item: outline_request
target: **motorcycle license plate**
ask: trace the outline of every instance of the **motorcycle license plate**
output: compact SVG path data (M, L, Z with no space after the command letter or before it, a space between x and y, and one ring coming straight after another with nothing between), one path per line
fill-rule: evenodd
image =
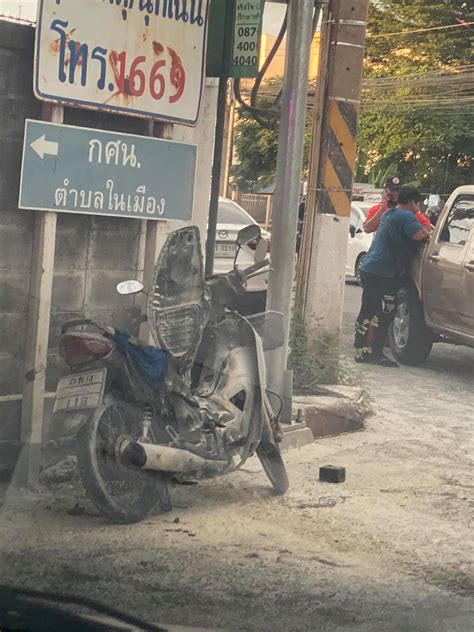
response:
M106 381L107 369L101 369L101 370L69 375L60 379L57 388L54 412L71 410L90 409L96 408L102 400Z
M236 243L216 242L215 247L215 257L220 257L224 258L229 257L234 257L236 252Z

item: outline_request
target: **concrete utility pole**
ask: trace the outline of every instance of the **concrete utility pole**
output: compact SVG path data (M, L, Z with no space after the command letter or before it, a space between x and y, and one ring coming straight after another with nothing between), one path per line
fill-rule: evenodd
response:
M311 47L314 0L298 0L289 3L284 86L282 94L276 181L272 222L272 265L269 278L267 309L284 313L285 341L283 347L268 354L268 386L284 397L283 421L287 422L291 419L292 374L287 368L289 341L291 298L295 267L295 259L297 224L303 154L310 51Z
M331 0L324 24L318 83L314 113L314 124L304 232L298 275L297 304L309 332L315 335L322 333L339 334L342 320L345 267L354 169L356 158L356 142L369 0L350 2L343 0Z

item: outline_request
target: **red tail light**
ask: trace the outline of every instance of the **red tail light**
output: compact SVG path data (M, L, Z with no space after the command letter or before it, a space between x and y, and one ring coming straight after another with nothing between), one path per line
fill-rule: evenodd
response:
M114 343L100 336L87 335L78 333L80 334L71 334L63 336L60 343L60 354L70 367L90 362L98 358L104 358L108 356L114 348Z

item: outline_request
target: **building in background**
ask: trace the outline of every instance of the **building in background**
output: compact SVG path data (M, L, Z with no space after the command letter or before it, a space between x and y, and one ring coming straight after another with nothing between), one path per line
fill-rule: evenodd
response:
M283 77L284 73L286 40L284 39L277 52L265 76L266 80L272 79L276 77ZM317 78L318 71L320 44L320 33L317 32L313 40L310 57L309 76L310 82ZM276 38L274 35L262 35L260 58L260 68L263 64L275 43Z

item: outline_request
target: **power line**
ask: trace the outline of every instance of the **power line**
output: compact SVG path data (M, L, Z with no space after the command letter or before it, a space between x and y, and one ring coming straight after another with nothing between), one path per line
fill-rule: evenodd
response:
M403 35L421 33L452 29L460 28L464 28L469 26L474 25L473 21L467 22L461 24L440 26L436 27L431 27L422 29L418 29L407 31L402 31L390 33L378 34L367 34L367 39L375 39L391 37L397 35Z
M433 31L443 29L449 29L465 27L469 26L474 25L474 22L469 22L458 25L451 25L444 27L436 27L424 29L415 30L411 31L404 31L396 33L382 34L377 34L371 35L370 33L365 37L372 39L390 37L388 36L403 34L421 33ZM283 42L279 50L275 55L275 58L284 58L286 54L285 46ZM458 36L459 35L463 36L467 34L463 32L450 31L452 32L446 34L454 35ZM314 40L315 43L318 40ZM474 36L474 30L473 33Z

